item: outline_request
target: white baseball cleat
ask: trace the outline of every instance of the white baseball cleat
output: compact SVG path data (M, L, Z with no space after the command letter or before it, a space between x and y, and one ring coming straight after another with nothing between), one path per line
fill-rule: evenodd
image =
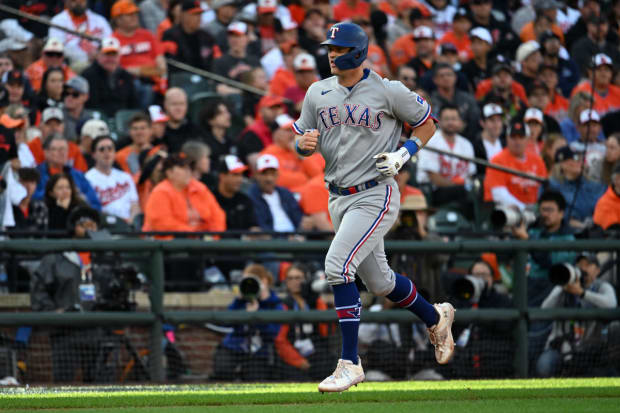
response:
M433 305L440 316L438 323L432 327L428 329L431 343L434 345L436 359L439 364L445 364L449 362L453 356L454 352L454 342L451 329L454 318L455 310L453 306L449 303L442 303Z
M361 360L358 356L358 363L354 364L349 360L339 359L337 366L333 374L325 379L319 384L318 389L321 392L341 392L346 390L355 385L364 381L365 375L361 364Z

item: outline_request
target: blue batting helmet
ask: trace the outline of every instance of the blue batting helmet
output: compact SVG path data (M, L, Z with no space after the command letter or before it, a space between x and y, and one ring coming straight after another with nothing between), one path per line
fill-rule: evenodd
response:
M324 46L330 45L353 48L350 52L336 58L334 62L337 67L342 70L358 68L367 57L369 40L367 35L361 27L353 23L337 23L329 28L327 32L327 40L320 44Z

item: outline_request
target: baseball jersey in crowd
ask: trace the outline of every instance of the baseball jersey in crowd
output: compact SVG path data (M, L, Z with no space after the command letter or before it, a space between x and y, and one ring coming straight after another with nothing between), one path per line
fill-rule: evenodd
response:
M484 197L485 201L493 201L491 190L495 187L503 187L507 188L508 192L520 201L526 204L536 204L539 188L541 184L539 182L513 175L491 168L487 168L484 183ZM519 159L512 155L506 147L501 152L491 159L491 163L503 166L543 178L547 178L547 171L543 161L541 158L531 153L526 153L523 159Z
M474 164L454 157L447 156L426 150L421 150L417 155L418 159L417 166L417 183L429 183L430 179L428 172L436 173L449 180L454 180L459 178L465 180L476 173L476 168ZM456 134L454 143L450 143L446 140L441 131L437 131L426 146L461 155L474 158L474 150L472 145L466 138Z
M75 17L66 9L51 19L51 23L63 27L99 38L105 38L110 36L112 31L106 19L102 16L87 9L84 16L80 17ZM98 45L96 42L92 42L65 31L51 27L49 30L48 37L58 39L63 44L65 49L64 54L73 62L85 63L89 61L89 53L93 53L97 51Z
M385 79L365 68L363 78L350 89L339 84L336 76L313 83L310 87L304 101L301 116L293 125L296 133L303 134L306 129L318 129L319 135L318 148L326 163L325 170L325 180L339 187L347 187L360 184L378 177L375 161L372 157L378 153L396 151L404 122L408 122L414 128L421 125L430 117L431 107L423 98L412 92L400 82Z
M620 224L620 196L609 186L607 190L598 201L595 207L593 218L593 222L605 229L615 224L616 225Z
M453 31L448 31L439 39L439 44L451 43L455 46L458 52L460 59L467 60L471 59L473 56L471 49L471 41L469 35L466 34L461 37L457 37Z
M102 205L102 211L107 214L115 216L127 220L130 218L131 205L138 202L138 196L134 182L130 175L116 168L112 168L110 174L106 175L95 168L92 168L84 175L94 189Z
M163 50L160 43L150 31L143 29L137 29L132 37L126 36L116 31L113 34L119 41L121 45L120 54L121 58L120 63L123 68L127 68L151 65L155 65L155 60L158 56L163 54Z
M594 111L595 109L602 118L606 113L620 110L620 87L609 84L607 93L603 95L596 91L594 94ZM590 81L585 80L579 84L572 90L571 96L573 96L577 93L583 91L589 93L592 91Z

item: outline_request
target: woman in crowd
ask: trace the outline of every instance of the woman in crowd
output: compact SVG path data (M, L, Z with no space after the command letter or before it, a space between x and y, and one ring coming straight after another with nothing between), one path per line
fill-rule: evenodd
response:
M209 146L204 143L197 141L189 141L182 145L181 151L189 160L189 164L193 178L203 183L209 187L214 187L211 185L217 181L209 175L211 163L211 150Z
M37 109L41 112L48 107L58 107L62 106L63 98L63 88L65 81L63 70L60 68L49 68L44 74L42 80L42 86L38 96L38 100Z
M62 172L52 176L48 181L45 188L45 202L48 209L48 228L51 230L67 230L67 220L71 212L75 207L88 205L80 198L79 192L76 187L73 180L69 174Z

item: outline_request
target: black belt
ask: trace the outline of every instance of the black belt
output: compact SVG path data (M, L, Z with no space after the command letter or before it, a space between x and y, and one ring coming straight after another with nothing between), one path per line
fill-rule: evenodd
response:
M374 179L368 181L361 184L350 187L339 187L332 184L328 182L328 187L329 191L337 195L345 195L343 196L354 194L371 188L377 186L379 182Z

